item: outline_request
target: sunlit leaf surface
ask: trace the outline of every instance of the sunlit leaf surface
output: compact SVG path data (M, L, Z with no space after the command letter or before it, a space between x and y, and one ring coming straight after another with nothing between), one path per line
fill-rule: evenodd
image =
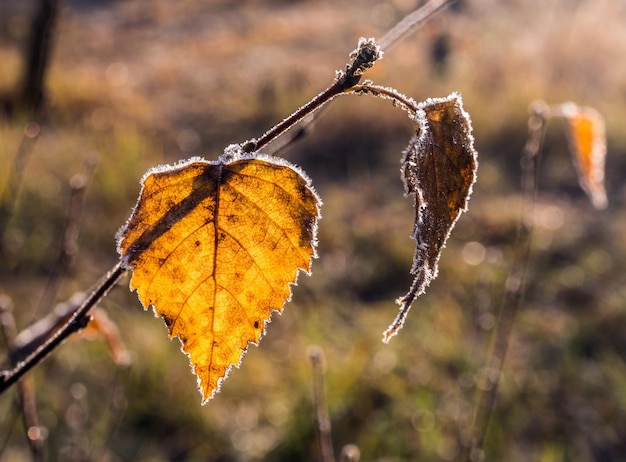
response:
M307 178L296 168L279 159L261 156L244 156L232 148L215 163L196 158L182 164L157 168L146 175L138 202L128 222L118 235L118 247L124 263L133 270L131 289L136 290L144 307L153 306L156 313L164 319L171 337L179 336L184 351L188 354L205 402L213 396L233 365L239 365L249 343L258 343L274 309L280 311L291 295L290 284L295 284L299 269L309 270L316 243L315 236L320 203Z

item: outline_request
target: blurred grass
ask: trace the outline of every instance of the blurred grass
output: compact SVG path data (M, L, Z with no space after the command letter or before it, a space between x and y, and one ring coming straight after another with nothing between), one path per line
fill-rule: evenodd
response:
M593 105L607 117L609 210L596 213L579 190L559 123L550 125L545 147L532 260L525 300L516 323L486 449L486 460L621 460L626 452L626 328L624 280L624 176L626 155L624 69L626 11L620 2L563 0L558 2L469 0L431 22L389 52L368 77L419 99L461 91L473 121L480 162L479 177L468 213L461 218L440 263L440 276L413 308L403 331L386 346L379 339L397 312L393 300L407 291L413 248L411 199L404 199L398 173L400 154L412 132L404 114L385 102L350 96L333 102L310 135L285 155L308 171L325 204L319 232L320 249L311 277L301 276L292 301L274 320L259 348L252 347L216 398L204 407L177 341L168 341L162 321L143 311L124 281L102 304L118 326L134 361L128 369L115 366L103 342L70 341L34 371L41 424L47 429L50 460L147 461L174 460L317 460L308 354L309 345L319 345L326 355L326 382L335 446L357 443L365 460L456 460L470 423L476 394L483 384L485 360L511 255L519 211L519 159L526 135L527 105L535 99ZM88 188L77 257L57 296L60 302L87 288L116 262L114 234L127 218L139 192L139 179L150 166L199 154L214 159L226 145L256 136L327 86L360 35L379 36L414 5L413 1L311 2L185 2L68 3L61 22L48 84L51 101L50 123L43 128L28 165L17 208L7 230L8 253L0 267L0 290L13 298L20 327L29 324L60 245L69 199L69 182L91 155L99 157L98 168ZM0 94L10 96L20 80L20 57L27 21L23 16L4 16L0 46ZM0 397L1 460L29 460L11 391ZM4 186L26 122L18 117L0 120L0 192ZM451 53L436 64L429 53L436 40L447 40Z

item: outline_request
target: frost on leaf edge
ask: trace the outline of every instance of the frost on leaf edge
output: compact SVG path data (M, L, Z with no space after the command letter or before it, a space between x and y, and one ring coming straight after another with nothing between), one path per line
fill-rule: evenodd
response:
M426 147L427 139L430 128L425 108L437 104L453 102L455 107L459 112L464 122L461 140L471 153L474 160L475 166L463 207L459 209L459 213L451 223L443 241L439 256L446 246L449 237L462 213L468 211L469 199L473 192L473 186L477 179L478 156L474 144L473 130L469 114L464 110L462 98L460 92L453 92L446 97L431 98L419 103L416 111L412 118L418 126L418 133L410 140L409 145L403 152L403 159L407 158L408 152L412 149L423 152ZM425 271L420 290L413 291L414 280L410 291L395 301L401 308L396 318L383 334L383 342L386 343L402 329L408 313L414 300L423 293L430 284L438 275L438 265L433 269L429 268ZM414 192L409 187L405 174L405 168L404 163L401 172L401 178L404 186L405 196L414 194L415 208L418 212L427 208L427 204L420 188L416 186ZM415 225L411 236L416 242L418 248L424 244L419 241L417 232L419 225ZM417 251L414 256L413 263L410 274L414 275L418 272L417 263ZM419 212L419 222L421 225L423 219L422 214Z
M301 272L311 276L312 259L318 258L317 250L318 240L318 222L321 217L320 209L323 203L319 195L313 186L310 178L303 169L283 158L272 156L259 152L247 153L237 144L227 146L222 155L216 160L208 160L199 156L195 156L188 159L181 160L173 164L164 164L151 167L142 177L140 181L141 187L137 200L127 221L116 233L116 247L119 254L121 263L125 269L131 270L135 267L129 263L121 248L121 241L131 219L135 214L140 205L140 200L142 196L146 179L152 175L177 170L181 170L195 163L210 165L227 165L235 162L249 160L261 160L276 165L290 168L300 176L315 199L317 211L311 232L312 232L311 246L313 253L310 259L308 268L297 268L295 279L289 283L289 295L279 309L272 309L269 318L264 321L262 332L257 342L249 341L242 351L238 362L228 366L223 377L218 378L216 388L212 390L209 396L205 396L204 390L200 376L196 375L195 368L190 356L184 349L183 341L179 336L175 336L180 341L180 349L188 358L192 373L196 378L197 386L202 396L201 404L204 405L219 393L223 382L228 378L233 366L239 368L248 350L250 344L258 347L261 340L266 334L267 326L272 320L273 313L276 312L281 315L287 303L291 301L293 294L292 287L298 286L298 278ZM151 307L155 318L161 318L154 305L144 306L143 301L138 299L146 312ZM170 340L175 338L169 335L169 328L165 324Z

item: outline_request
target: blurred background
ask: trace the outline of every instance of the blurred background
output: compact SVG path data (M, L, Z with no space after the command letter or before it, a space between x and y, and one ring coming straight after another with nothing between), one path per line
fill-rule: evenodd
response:
M516 320L482 460L533 461L617 461L626 458L626 239L625 189L626 161L626 3L607 0L461 0L390 50L366 77L420 100L459 91L472 118L480 165L469 211L461 217L441 258L439 276L414 306L402 331L385 346L380 336L398 312L394 300L405 293L411 283L413 199L404 197L399 175L400 157L414 129L404 113L385 101L349 95L333 101L310 133L281 154L305 169L324 202L319 231L319 254L310 277L302 276L282 315L275 314L259 348L251 347L239 369L233 369L220 394L204 407L178 340L169 341L163 322L144 310L124 279L99 306L108 317L109 343L97 335L72 338L30 374L41 434L49 460L138 461L313 461L319 458L313 413L313 377L309 354L312 344L323 350L328 403L335 453L348 443L358 445L363 461L450 461L462 458L478 394L484 389L487 357L513 252L520 211L520 156L527 137L528 105L539 98L549 103L574 102L595 107L606 117L608 144L607 171L608 209L596 211L578 186L561 121L550 121L542 159L531 259L525 295ZM12 307L18 331L89 288L117 262L114 234L129 216L140 189L139 179L150 167L198 155L215 160L226 145L256 137L328 86L361 36L379 37L421 2L414 0L209 1L65 0L50 30L47 67L40 56L29 66L30 42L51 23L39 19L41 2L0 0L0 195L12 191L15 168L23 173L15 202L2 208L1 304ZM0 396L0 461L32 461L14 387ZM43 87L28 79L28 69L41 71ZM6 344L0 347L5 368Z

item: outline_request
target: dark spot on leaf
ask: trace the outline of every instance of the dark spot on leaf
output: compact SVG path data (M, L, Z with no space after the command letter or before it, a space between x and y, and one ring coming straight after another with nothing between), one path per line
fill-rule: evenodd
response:
M174 321L174 320L172 317L165 314L163 314L160 316L164 319L163 320L168 327L170 327Z

